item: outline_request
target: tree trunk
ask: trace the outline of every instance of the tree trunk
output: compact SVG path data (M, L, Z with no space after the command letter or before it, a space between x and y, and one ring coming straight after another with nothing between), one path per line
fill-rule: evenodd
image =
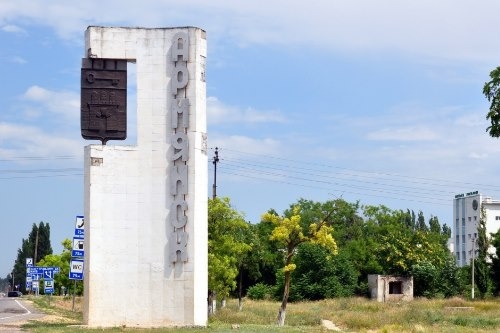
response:
M240 268L239 290L238 293L238 310L241 311L242 311L243 304L242 301L242 273Z
M209 291L208 296L208 300L207 298L208 304L208 315L210 316L215 314L216 310L216 296L215 292L211 291Z
M284 287L283 297L281 305L278 314L277 321L277 325L280 326L284 326L285 322L286 312L286 308L289 295L289 288L290 284L291 272L290 271L286 271L284 275L285 280Z

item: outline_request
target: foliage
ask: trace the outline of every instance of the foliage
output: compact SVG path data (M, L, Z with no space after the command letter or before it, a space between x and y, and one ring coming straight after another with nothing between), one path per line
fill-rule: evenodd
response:
M494 283L494 292L497 297L500 293L500 228L497 232L492 234L491 244L495 249L495 254L491 256L491 272L492 280Z
M279 216L270 212L263 215L262 220L271 221L274 225L270 239L276 241L281 246L285 256L285 260L283 268L284 276L284 286L281 306L279 310L277 322L278 326L283 326L285 320L286 308L290 291L291 274L295 269L297 264L293 263L293 258L299 245L305 243L317 244L324 247L329 251L329 255L335 255L337 252L337 245L332 236L333 227L331 227L329 219L334 210L334 204L328 202L324 205L319 205L310 201L300 200L297 204L291 206L289 210L285 211L284 216Z
M251 299L256 300L267 300L272 299L273 296L275 292L275 287L268 285L259 282L252 286L248 288L247 296Z
M420 263L413 265L412 269L412 273L414 285L414 296L420 296L431 297L436 294L438 288L439 282L439 271L432 263L424 261Z
M490 76L491 80L485 83L483 87L483 93L490 103L489 111L486 116L486 119L490 120L491 125L486 129L491 137L500 137L500 88L499 90L500 82L500 66L490 72Z
M484 206L481 206L480 218L478 227L477 250L477 257L475 260L475 268L474 273L475 283L481 296L486 296L490 294L492 290L492 283L490 273L490 269L489 265L487 261L488 255L489 242L488 238L486 234L486 212Z
M69 278L70 263L71 259L72 243L70 239L66 239L61 242L63 249L62 253L58 255L52 254L47 255L39 261L38 266L59 267L60 271L59 273L54 275L54 294L59 295L63 293L63 287L65 288L67 294L72 294L76 284L76 295L83 295L83 283L79 282L75 283L71 280Z
M292 274L292 280L295 281L290 290L290 301L315 300L337 297L346 297L353 296L357 286L357 272L355 268L345 252L339 251L338 255L332 256L327 249L316 244L308 243L304 243L299 246L296 256L295 261L297 268Z
M21 291L26 292L26 258L33 258L35 265L39 259L49 254L52 254L52 249L50 241L50 225L41 221L39 225L33 224L32 229L27 239L22 239L22 243L21 248L18 249L18 253L13 270L15 280L15 284L19 286Z
M238 269L242 257L252 248L251 244L246 244L244 240L245 233L249 227L242 214L238 212L231 207L229 198L216 198L208 200L208 287L210 292L215 293L220 298L228 296L230 291L236 287L235 279L238 273Z

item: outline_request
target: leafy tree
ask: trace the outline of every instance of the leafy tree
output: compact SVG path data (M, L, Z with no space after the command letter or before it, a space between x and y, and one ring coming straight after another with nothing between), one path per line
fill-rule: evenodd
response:
M353 295L357 287L357 280L358 274L353 264L350 259L344 251L340 251L336 256L332 256L328 249L317 244L305 243L298 247L295 259L296 268L291 275L294 282L290 289L289 301L314 300L337 297L349 297ZM279 286L279 290L282 291L284 286Z
M278 326L283 326L285 321L287 304L290 290L291 274L297 266L293 263L293 258L299 245L306 243L313 243L323 246L329 250L332 255L337 253L337 245L332 236L333 229L330 225L329 218L334 211L334 204L326 202L323 207L319 204L304 200L300 200L298 204L292 206L282 217L275 214L267 213L263 215L263 220L271 221L274 225L274 229L272 230L271 239L277 242L281 247L285 254L285 260L283 269L284 279L284 287L281 305L278 314L277 322ZM322 214L322 217L318 216L318 212ZM325 208L329 210L324 214Z
M419 211L417 219L417 222L416 229L422 231L427 231L428 229L428 228L425 222L425 218L422 211Z
M50 241L50 226L48 223L40 222L39 225L33 224L32 229L27 239L22 239L22 243L21 248L18 249L18 254L14 266L13 271L15 279L15 284L19 286L21 290L25 291L26 281L26 258L33 258L35 264L38 259L52 253L52 249Z
M211 306L213 298L217 295L220 299L228 296L230 291L236 287L236 278L241 259L252 247L245 243L244 234L249 227L242 214L238 212L231 207L229 198L215 198L208 200L208 278L209 300Z
M495 254L491 256L491 273L492 279L495 283L494 287L494 291L497 296L500 292L500 228L497 232L492 234L491 244L495 249Z
M489 132L490 137L500 137L500 88L499 90L500 82L500 67L494 68L494 70L490 72L490 76L491 80L485 83L483 87L483 93L486 97L490 103L489 111L486 116L486 119L490 120L491 125L487 127L486 131Z
M253 273L259 276L258 281L268 285L276 285L276 274L279 269L281 269L284 261L284 252L280 250L278 244L270 239L270 236L274 227L273 223L270 221L263 220L253 227L255 238L255 242L251 252L249 253L253 259L258 263L258 272ZM268 213L277 215L277 213L273 210L269 210Z
M73 290L74 286L74 282L69 279L70 262L71 258L72 242L69 238L62 241L63 248L63 252L59 255L51 254L47 255L39 261L38 265L41 266L55 267L59 267L60 271L59 273L54 275L54 290L56 294L60 293L63 287L67 289L69 294ZM78 281L77 286L76 293L80 295L83 293L83 283L79 282Z
M0 291L3 291L1 292L8 290L10 286L9 279L10 281L10 275L9 275L5 278L0 278Z
M455 256L450 252L442 267L440 269L439 283L437 292L441 294L445 297L450 297L462 294L464 292L466 284L463 283L464 279L462 272L458 266L457 268Z
M488 254L489 242L486 232L486 211L483 205L481 208L480 217L478 228L477 249L478 254L475 260L475 270L474 279L479 291L483 297L487 295L491 292L492 288L492 282L490 278L490 269L489 265L487 261Z
M441 232L441 227L438 219L436 216L432 216L429 220L429 228L430 232L438 234L442 233Z
M367 234L367 237L373 238L373 249L384 274L391 274L406 275L412 272L414 265L418 268L418 265L425 265L429 263L439 270L445 263L449 255L449 251L444 243L442 234L431 232L425 224L423 213L419 212L415 228L414 230L408 225L407 220L408 213L398 210L391 210L384 206L368 206L364 208L364 214L368 219L367 224L371 226L371 235Z
M439 270L432 263L425 261L412 265L412 273L414 285L414 296L421 296L430 297L435 295L438 288L439 280Z

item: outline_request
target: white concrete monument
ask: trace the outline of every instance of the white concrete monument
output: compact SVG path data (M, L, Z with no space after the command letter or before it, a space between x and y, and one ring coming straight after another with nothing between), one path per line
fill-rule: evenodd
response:
M85 58L121 59L136 63L137 83L137 146L93 144L85 147L84 203L86 228L85 233L84 286L84 321L90 327L127 326L132 327L205 326L207 322L207 188L206 85L205 81L206 43L205 31L195 27L175 28L112 28L91 26L85 32Z

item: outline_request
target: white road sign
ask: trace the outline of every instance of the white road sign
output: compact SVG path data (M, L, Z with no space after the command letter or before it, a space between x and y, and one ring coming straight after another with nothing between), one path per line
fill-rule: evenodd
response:
M84 261L82 260L76 259L72 259L70 263L70 269L69 278L75 280L83 280L83 271Z

